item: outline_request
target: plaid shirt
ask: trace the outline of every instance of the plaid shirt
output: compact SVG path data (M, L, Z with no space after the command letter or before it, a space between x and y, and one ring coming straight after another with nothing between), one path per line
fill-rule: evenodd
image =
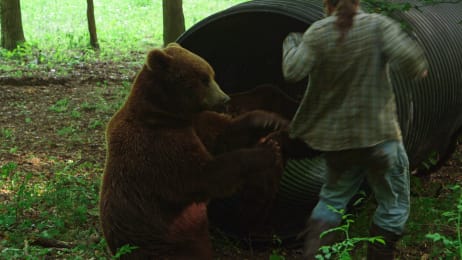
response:
M289 131L292 138L300 138L315 149L326 151L335 151L373 146L386 140L401 140L401 133L397 118L395 97L387 73L387 62L414 77L422 74L428 65L422 49L403 32L398 23L384 16L359 12L354 18L353 26L346 35L342 43L337 44L340 33L335 27L336 15L329 16L312 24L304 34L291 32L283 42L283 74L286 80L294 82L299 81L309 75L308 86L297 112L292 120Z

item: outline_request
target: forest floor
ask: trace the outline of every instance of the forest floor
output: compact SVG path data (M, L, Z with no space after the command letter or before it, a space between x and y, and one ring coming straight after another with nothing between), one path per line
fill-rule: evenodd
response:
M0 259L30 256L36 255L48 259L86 259L108 258L107 252L100 246L102 237L98 223L97 204L98 190L105 158L105 145L104 134L105 126L111 116L122 103L129 90L131 78L121 78L116 75L108 80L106 71L103 78L96 76L87 80L54 80L4 81L0 86L0 175L0 206L0 214L4 216L0 221ZM438 171L425 177L414 178L413 198L429 197L432 203L415 206L416 210L434 205L447 198L450 191L447 187L460 182L462 175L462 146L459 145L452 158ZM49 183L57 183L55 179L67 173L67 169L71 169L72 178L79 177L59 188L74 189L72 185L91 186L92 188L80 188L86 198L77 197L86 203L82 218L59 213L59 205L48 204L39 200L47 194L44 189L54 189L58 192L58 188ZM301 250L272 247L262 251L244 249L237 244L214 240L217 259L292 259L300 259ZM400 244L398 253L401 259L431 259L433 243L409 234L407 241ZM417 221L427 216L416 215L411 221L413 230L424 229L429 232L437 229L432 220ZM44 236L59 241L69 242L72 246L62 248L44 243L37 242L37 237ZM57 193L56 204L66 200L65 196L78 196L73 193ZM454 228L447 226L447 235L453 235ZM50 218L56 219L53 223L49 223ZM47 211L49 215L44 215L41 211ZM6 218L10 213L12 220ZM7 170L13 165L14 170ZM72 209L79 206L72 204Z

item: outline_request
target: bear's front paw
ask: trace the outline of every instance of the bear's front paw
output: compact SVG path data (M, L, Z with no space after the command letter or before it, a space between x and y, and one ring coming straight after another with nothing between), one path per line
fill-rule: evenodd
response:
M314 149L307 144L302 140L298 138L290 138L288 132L285 128L284 130L276 131L271 133L264 137L260 138L260 142L264 142L269 139L274 141L279 144L283 160L285 163L289 159L303 159L316 157L321 155L322 152Z
M269 149L271 152L270 156L272 160L269 161L272 162L274 166L281 167L283 162L282 157L281 148L279 144L279 143L272 139L268 139L262 138L257 146L265 149Z
M289 124L289 121L278 115L274 113L267 112L262 110L256 110L248 113L249 119L249 125L254 128L262 129L267 131L270 132L282 129L287 128Z

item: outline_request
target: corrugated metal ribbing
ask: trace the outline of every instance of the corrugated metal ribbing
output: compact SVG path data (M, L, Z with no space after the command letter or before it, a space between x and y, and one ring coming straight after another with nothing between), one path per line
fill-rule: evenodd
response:
M322 0L255 0L240 4L206 18L184 33L178 40L180 44L205 58L215 69L218 81L224 90L231 93L247 90L259 84L270 83L276 84L294 98L300 98L306 87L306 81L295 85L287 85L282 78L281 68L281 48L284 37L291 31L303 31L323 15ZM391 75L396 94L399 116L404 139L412 167L417 167L432 154L436 153L443 157L454 140L454 134L462 128L462 23L462 3L421 6L408 12L394 16L411 28L410 33L424 48L430 65L429 77L423 80L415 81L407 78L398 71L392 70ZM310 211L317 201L317 195L322 184L325 164L322 158L289 161L285 170L278 196L268 216L259 223L267 226L262 229L250 231L240 226L247 214L237 213L240 204L246 203L235 198L228 200L211 202L210 210L210 221L219 227L226 233L232 236L270 242L274 233L288 242L301 230Z
M442 4L430 6L422 6L418 10L414 10L395 16L413 29L412 35L419 41L425 50L430 66L430 75L426 80L414 82L395 70L392 77L397 95L400 116L412 114L410 119L405 116L401 117L405 139L411 163L415 167L427 158L429 154L436 153L443 155L452 140L453 135L461 126L462 92L462 47L460 43L462 39L462 27L460 23L462 10L462 4Z

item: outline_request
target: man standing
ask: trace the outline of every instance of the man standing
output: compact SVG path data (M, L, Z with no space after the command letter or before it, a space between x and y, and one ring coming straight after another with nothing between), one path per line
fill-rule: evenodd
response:
M359 9L359 0L324 0L327 17L312 24L304 34L290 33L283 42L283 75L287 81L297 82L309 75L309 84L298 109L290 125L289 132L291 138L299 138L315 149L325 152L327 171L326 182L321 189L319 202L313 210L307 224L304 255L308 259L314 259L319 247L333 242L333 235L319 236L322 232L340 225L341 216L328 207L338 210L345 209L348 203L358 190L363 180L367 179L378 203L372 222L370 236L383 236L386 244L373 244L368 246L368 259L393 259L393 254L396 243L402 235L409 215L410 205L409 163L403 144L397 117L395 97L387 72L387 66L395 66L412 77L419 78L427 76L427 63L422 49L402 31L399 24L384 16L364 13Z

